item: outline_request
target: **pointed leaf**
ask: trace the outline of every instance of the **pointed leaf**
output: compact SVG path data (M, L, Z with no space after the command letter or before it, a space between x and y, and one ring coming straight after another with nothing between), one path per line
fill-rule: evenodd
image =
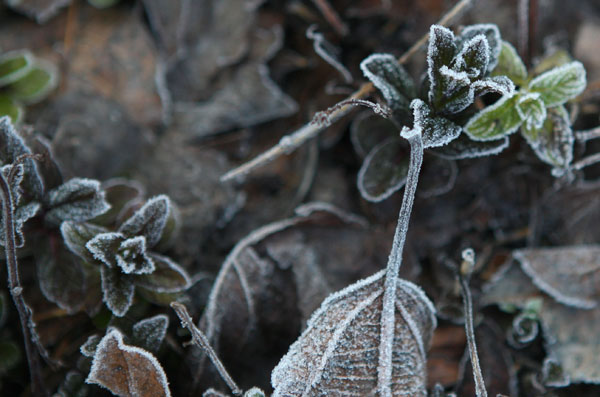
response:
M133 302L134 292L134 285L130 276L125 275L116 268L110 268L106 266L101 266L102 289L103 293L103 300L107 306L115 316L120 317L125 315Z
M506 76L494 76L496 77L487 78L476 81L472 83L472 87L474 90L476 96L482 95L488 93L494 93L499 94L503 96L510 96L514 95L515 87L514 83Z
M106 200L104 191L101 188L99 181L85 178L74 178L49 191L46 197L47 206L50 208L46 214L46 219L51 222L60 224L63 221L69 221L82 222L93 218L106 212L110 207Z
M492 76L506 76L517 84L522 86L527 78L527 71L525 66L514 47L509 43L505 41L502 41L502 48L498 59L498 63L492 73Z
M135 276L135 284L152 291L161 292L177 292L185 290L191 286L191 279L185 270L180 266L167 257L153 253L148 254L155 266L155 270L150 274L144 274Z
M524 129L538 129L542 127L547 114L545 105L539 98L538 94L525 93L519 96L516 104L516 108L523 123Z
M141 208L127 220L123 223L119 229L120 232L127 236L143 235L146 239L149 248L154 247L160 240L167 221L171 205L169 198L165 195L159 195L148 200L145 205Z
M359 171L357 178L357 185L362 197L367 200L373 202L379 202L387 198L396 191L400 189L405 183L408 171L409 157L409 149L405 141L398 137L389 139L376 146L365 159Z
M464 129L471 139L481 141L496 140L515 132L518 129L522 122L516 107L519 95L503 97L494 104L485 108L468 121Z
M25 238L22 229L26 221L34 217L39 211L41 207L40 203L35 202L31 202L25 205L17 207L14 213L14 226L16 246L19 248L24 246L25 242ZM4 246L4 227L3 222L0 226L0 245Z
M413 111L414 123L414 127L421 131L424 148L440 147L449 143L460 135L462 128L446 118L438 116L432 117L431 109L421 99L416 99L410 104Z
M29 50L14 50L0 55L0 87L1 87L14 82L28 73L32 66L34 61L33 56Z
M132 339L134 344L147 350L153 352L157 352L159 349L166 334L169 323L169 319L166 315L162 314L142 320L133 325L133 334Z
M136 236L122 241L119 246L116 257L117 264L125 274L149 274L155 271L154 261L148 256L146 249L146 240L144 236Z
M538 76L531 81L528 88L532 92L536 92L540 94L540 98L544 103L546 107L550 107L562 104L578 95L585 89L586 84L586 73L583 65L576 61L550 70Z
M47 62L42 62L38 60L35 66L30 69L26 74L16 81L12 83L5 88L5 94L17 101L27 104L34 104L44 99L58 85L58 74L55 66Z
M380 272L329 296L310 319L306 329L273 371L271 381L275 390L273 396L368 395L377 388L380 333L384 273ZM436 323L435 309L422 290L410 282L399 279L397 287L395 338L393 347L392 392L394 396L426 396L426 355Z
M19 105L15 102L9 97L2 94L0 97L0 117L4 116L8 116L13 124L18 124L22 121L24 116L24 112L23 107Z
M501 51L501 44L502 42L499 30L497 26L493 24L476 24L465 27L457 38L458 42L463 45L470 40L480 34L485 36L488 43L489 52L488 55L489 59L487 67L487 72L492 71L497 65Z
M107 266L105 267L115 268L117 264L117 259L116 259L119 248L121 244L126 238L120 233L110 232L102 233L96 235L86 243L85 247L93 256L95 260L101 262Z
M94 223L109 226L122 223L126 219L133 213L135 208L139 207L143 202L143 198L145 194L145 188L137 181L120 178L114 178L102 183L102 189L105 193L105 198L110 207L108 211L94 219Z
M390 54L372 54L361 62L360 66L363 73L375 86L381 92L389 106L394 110L403 109L407 109L411 100L416 94L413 80L403 66L399 64L394 56Z
M454 160L471 158L482 157L498 154L503 150L508 147L509 143L508 137L504 137L500 139L491 141L477 141L470 139L466 134L462 134L457 138L445 146L433 149L434 154L447 159Z
M446 66L442 66L438 72L438 79L441 95L436 101L432 103L435 110L441 113L450 114L457 113L467 108L474 101L474 88L472 87L471 80L466 72L458 72Z
M465 71L470 79L483 78L487 71L489 62L490 48L486 36L483 34L478 34L473 37L464 43L462 48L456 57L454 61L453 69L459 71Z
M90 223L79 223L66 221L61 224L61 233L66 246L72 252L88 262L94 262L95 258L91 251L87 249L86 244L89 241L99 234L107 232L107 229Z
M152 354L143 349L133 346L126 345L123 340L123 335L117 329L111 329L98 345L86 383L99 385L109 390L117 396L132 397L136 396L155 397L171 397L166 376L160 364Z
M444 89L439 72L441 67L450 65L457 51L454 41L454 34L448 29L439 25L432 25L430 29L429 43L427 56L429 84L430 84L428 96L429 102L435 105L443 99Z

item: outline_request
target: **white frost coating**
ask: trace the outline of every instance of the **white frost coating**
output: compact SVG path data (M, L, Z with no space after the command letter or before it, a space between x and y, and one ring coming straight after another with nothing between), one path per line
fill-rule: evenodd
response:
M424 148L440 147L449 143L458 137L462 131L461 127L442 117L431 117L431 111L425 102L419 99L414 99L411 103L411 109L413 110L414 126L416 128L410 129L404 127L401 132L401 136L409 140L417 133L422 136L422 143Z
M106 357L116 342L116 348L121 351L126 362L130 356L135 356L139 355L141 359L146 361L154 368L154 374L162 387L165 397L170 397L171 393L168 385L168 381L162 367L156 358L150 353L140 348L134 346L126 345L123 340L123 334L113 327L102 339L98 345L89 374L85 381L88 384L96 384L111 391L110 385L106 385L102 380L103 374L111 370L106 367L108 363L102 362L108 358ZM132 396L143 397L138 395L138 390L142 389L140 382L144 382L143 374L133 374L129 373L129 368L123 368L122 370L128 371L128 388L132 392Z
M448 58L452 58L456 49L454 42L454 35L452 31L440 25L431 25L430 30L427 57L428 71L428 75L430 83L430 87L428 97L430 103L434 102L434 94L438 84L437 79L435 74L443 64L441 64L437 61L440 56L447 56Z
M540 97L540 93L525 93L519 97L516 105L516 109L521 119L525 125L525 128L530 129L538 129L542 127L547 115L546 107Z
M111 252L111 246L116 243L117 240L124 240L125 238L122 233L112 232L108 232L104 233L100 233L88 241L85 245L87 249L93 256L97 260L104 263L109 267L116 265L113 262L112 258L108 258L106 255L107 252Z
M489 123L488 128L482 132L478 130L476 134L473 133L473 125L477 123L482 117L486 117L489 113L497 110L508 104L507 102L512 100L517 94L510 96L505 96L501 98L492 105L488 106L471 118L463 128L467 135L474 141L491 141L498 140L499 136L491 134L495 130L496 125L492 123ZM523 122L517 112L519 118L518 122L511 123L510 127L502 131L502 136L507 136L517 131Z
M77 223L69 221L66 221L61 224L60 228L62 237L65 244L69 250L80 257L80 258L88 260L90 255L94 255L87 249L85 245L93 235L107 232L107 229L99 226L88 223ZM86 232L92 232L90 234Z
M98 344L100 343L101 339L100 335L96 334L92 334L94 335L90 335L87 339L85 343L80 346L80 350L81 354L92 359L95 354Z
M352 74L348 70L338 59L340 50L327 41L322 33L316 31L317 25L313 24L306 30L306 37L313 40L313 48L318 55L341 74L345 82L349 84L353 82Z
M159 195L150 199L137 211L127 220L123 223L119 229L120 232L127 236L132 236L140 234L144 235L149 248L154 247L160 240L165 226L171 210L171 206L170 199L165 195Z
M183 268L168 257L154 253L149 253L148 255L152 260L156 268L156 269L152 274L142 275L136 279L136 285L146 288L152 291L163 293L177 292L188 289L192 284L191 278ZM171 282L165 281L164 273L169 271L177 274L177 278L184 281L183 283L177 282ZM150 282L154 277L158 278L159 282Z
M133 302L135 287L132 281L125 277L115 279L114 270L104 266L100 267L101 275L101 286L103 294L103 300L107 306L115 316L120 317L125 315Z
M138 343L142 343L144 347L151 351L157 351L165 337L169 323L169 317L163 314L161 314L139 321L132 327L133 337Z
M546 107L553 107L564 103L580 94L585 88L587 83L586 78L586 72L584 67L578 60L550 70L534 78L530 83L528 87L530 91L541 93L541 99L544 103Z
M413 81L408 74L398 62L394 56L390 54L375 53L370 55L361 62L360 67L365 77L371 81L377 89L379 89L386 101L392 108L403 107L407 105L410 98L406 98L406 94L400 90L409 91L413 88ZM371 66L377 69L375 71L371 70ZM390 77L394 80L390 82Z
M155 264L146 252L146 240L145 236L135 236L135 237L127 239L120 244L116 258L117 264L125 274L148 274L154 272L155 268ZM138 266L138 263L141 259L141 266Z
M487 78L476 81L471 84L477 95L482 95L486 93L492 92L497 93L503 96L512 96L515 91L515 85L510 79L505 76L494 76L496 77Z
M478 34L466 42L454 60L454 69L466 71L471 79L483 77L487 70L489 62L490 49L487 38L484 34Z
M100 182L96 180L84 178L73 178L48 192L45 199L48 206L51 208L45 216L53 222L61 222L67 220L78 222L82 222L91 219L104 213L110 209L110 206L106 200L105 193L101 188Z
M488 72L493 70L496 67L502 46L502 42L500 32L496 24L475 24L465 27L461 32L460 37L469 38L479 34L485 35L489 46L489 62L487 68Z

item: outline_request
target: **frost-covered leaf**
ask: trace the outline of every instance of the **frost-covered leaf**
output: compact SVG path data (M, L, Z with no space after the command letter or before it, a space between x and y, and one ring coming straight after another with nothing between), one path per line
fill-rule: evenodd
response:
M352 121L350 129L350 138L355 152L362 158L366 157L373 148L388 138L397 137L398 133L398 127L391 121L383 117L377 115L370 111L365 111L356 116Z
M132 340L135 345L143 348L154 353L158 351L166 334L169 323L169 319L167 315L162 314L142 320L134 324L132 331Z
M160 364L152 354L138 347L126 345L123 340L123 336L117 329L111 329L102 339L97 348L86 383L99 385L109 390L115 395L125 397L145 396L150 397L171 397L166 376Z
M121 273L120 269L114 268L110 268L106 266L101 266L101 275L103 296L103 300L107 306L115 316L120 317L125 316L133 301L135 287L132 278Z
M8 116L13 124L19 124L23 119L24 115L24 111L22 106L18 104L11 98L7 96L2 94L0 97L0 117Z
M364 74L374 85L381 92L389 106L394 110L401 110L408 109L411 100L416 95L414 83L411 77L401 64L399 64L394 56L390 54L372 54L361 62L360 67Z
M540 93L540 98L544 103L546 107L551 107L562 104L578 95L585 89L586 83L586 73L583 65L576 61L550 70L534 78L529 84L528 91Z
M516 103L516 109L523 123L523 128L526 130L541 128L546 118L547 113L544 103L540 98L538 94L524 93L526 94L519 95L519 98Z
M135 212L134 209L139 207L144 202L143 198L145 194L145 187L137 181L120 178L114 178L102 183L102 188L105 193L105 198L110 206L109 210L100 216L94 219L94 223L110 226L111 225L120 224L131 215Z
M0 55L0 87L7 85L21 78L29 71L32 66L34 61L33 56L29 50L14 50Z
M534 68L530 73L530 75L537 76L552 69L560 67L565 65L574 60L569 53L563 49L555 49L554 51L546 55L536 64Z
M63 381L59 387L58 391L51 397L87 397L89 394L89 386L85 384L85 380L82 374L77 371L72 370L68 372Z
M63 221L68 221L81 222L86 221L102 214L109 210L110 206L107 202L99 181L85 178L73 178L48 192L46 198L46 203L49 209L46 215L46 219L51 222L59 224Z
M474 90L471 84L471 80L467 72L461 71L458 72L444 65L438 71L439 76L438 80L441 92L440 96L436 101L432 103L435 110L442 113L452 114L457 113L467 108L474 101Z
M136 236L120 242L120 243L116 257L117 264L125 274L149 274L155 271L155 267L154 262L149 256L146 250L146 240L144 236Z
M99 334L94 334L89 336L85 343L80 346L80 353L86 357L93 358L96 352L97 348L103 338Z
M506 76L517 84L522 86L527 78L527 71L525 66L514 47L509 43L505 41L502 41L502 48L498 59L498 63L492 73L492 76Z
M522 128L522 133L540 160L554 166L556 170L565 170L571 163L573 159L573 154L574 136L566 109L562 106L549 108L547 116L540 128Z
M55 66L48 62L37 60L36 65L30 69L27 73L20 78L9 85L4 90L5 94L18 101L27 104L34 104L44 99L58 84L58 73Z
M271 381L275 390L273 396L314 396L326 394L353 395L368 395L377 388L380 335L380 322L382 309L384 272L360 281L328 297L310 319L306 329L273 371ZM397 318L396 316L391 390L394 396L426 396L426 355L436 323L434 307L422 290L413 284L404 280L398 280L396 302Z
M208 388L202 395L202 397L227 397L229 396L225 393L220 392L212 388Z
M501 44L502 42L499 30L497 26L493 24L475 24L465 27L457 38L459 46L463 46L470 40L479 35L484 35L488 43L489 52L488 55L488 59L487 72L493 71L499 61L499 59L501 52Z
M428 95L430 103L437 104L443 99L444 92L444 88L441 81L440 71L441 67L450 65L457 51L454 41L454 35L451 30L439 25L432 25L430 29L430 34L427 57L429 82L430 86Z
M96 259L92 252L86 247L87 242L89 241L99 234L108 232L108 230L102 227L89 223L79 223L66 221L61 224L61 233L66 246L69 250L83 259L91 263Z
M244 397L265 397L265 393L260 389L256 387L253 387L244 393Z
M96 235L88 241L86 242L85 247L93 256L94 260L101 262L108 267L115 268L117 264L117 258L116 260L117 253L121 244L126 238L120 233L110 232L104 232ZM83 231L87 233L87 230Z
M132 236L141 235L145 236L148 248L154 247L160 240L168 218L171 207L170 199L165 195L160 195L152 198L147 201L142 208L141 208L120 226L119 231L127 236Z
M464 43L463 46L457 55L453 63L453 69L459 71L466 72L470 79L482 78L488 69L490 49L486 36L482 34L478 34Z
M443 117L437 116L432 117L432 112L426 103L419 99L416 99L411 102L411 109L413 110L414 122L414 127L421 131L424 148L440 147L449 143L460 135L462 128L451 121Z
M185 290L191 286L191 279L187 272L179 265L174 262L169 258L155 253L149 253L148 255L156 268L152 273L136 275L135 280L136 285L147 289L151 291L160 292L177 292Z
M483 157L498 154L509 146L509 140L507 136L500 139L491 141L474 141L465 134L461 134L458 138L454 140L447 145L438 148L434 148L433 152L443 158L456 160L461 159Z
M357 180L357 185L362 197L367 200L373 202L378 202L387 198L402 187L405 183L408 171L409 157L409 149L404 139L399 138L391 138L381 143L374 148L365 159L358 173Z
M568 375L565 374L561 365L555 358L551 357L545 357L542 367L541 376L542 383L546 386L551 387L564 387L570 385L571 381Z
M516 107L520 95L504 96L495 103L485 108L469 120L464 128L465 131L470 138L477 141L497 140L516 131L522 123L522 121Z
M15 240L17 247L22 247L25 243L25 238L22 229L26 221L32 218L37 214L41 207L39 203L35 202L31 202L22 206L18 206L14 212L14 216L13 218L14 222ZM0 245L4 246L4 234L5 236L4 228L4 224L2 221L0 224ZM0 216L0 221L2 218Z
M499 94L503 96L513 96L515 89L515 85L508 77L504 76L496 76L494 77L486 78L476 81L472 83L472 87L474 90L475 97L481 95L488 93L495 93Z

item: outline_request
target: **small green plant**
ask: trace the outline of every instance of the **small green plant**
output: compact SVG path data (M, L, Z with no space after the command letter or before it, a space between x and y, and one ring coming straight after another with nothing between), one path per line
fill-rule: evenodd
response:
M14 124L22 121L24 117L24 106L36 103L46 98L52 90L56 87L58 80L58 74L54 65L49 62L35 57L28 49L7 52L0 55L0 116L9 116Z

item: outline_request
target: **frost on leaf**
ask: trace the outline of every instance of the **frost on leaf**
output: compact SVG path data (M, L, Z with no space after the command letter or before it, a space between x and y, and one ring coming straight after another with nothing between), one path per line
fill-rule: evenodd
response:
M358 173L357 180L357 185L362 197L367 200L373 202L379 202L387 198L402 187L405 183L408 171L409 157L409 149L405 141L400 138L391 138L376 146L365 159Z
M118 252L116 256L116 260L117 264L125 274L147 274L151 273L155 270L155 266L152 260L148 255L146 251L146 240L144 236L136 236L125 240L119 245Z
M429 99L430 103L437 104L443 99L444 91L444 87L441 81L440 67L450 65L456 53L457 49L454 40L454 35L451 30L439 25L432 25L430 29L430 34L427 57L428 69L428 76L430 84L429 95Z
M519 85L523 85L527 77L527 71L523 62L517 53L516 49L509 43L505 41L502 41L502 48L498 59L498 63L492 73L493 76L506 76Z
M464 43L479 35L484 35L487 41L489 50L488 55L488 59L487 72L492 71L498 63L501 52L501 44L502 42L499 30L497 26L493 24L476 24L465 27L457 38L459 45Z
M462 128L446 118L437 116L432 117L430 108L421 99L414 99L411 104L411 109L413 110L414 122L414 127L421 131L423 143L423 147L427 148L443 146L449 143L460 135Z
M80 346L80 353L86 357L93 358L96 352L98 345L99 345L102 338L101 336L97 334L92 334L94 335L90 335L84 344Z
M153 291L161 293L178 292L188 289L191 285L191 279L187 272L179 265L173 262L170 258L154 253L147 254L153 263L155 268L153 272L148 274L135 275L135 282L137 286Z
M382 310L384 272L380 272L329 296L311 318L306 329L273 371L271 381L275 390L273 396L368 395L377 389L378 360L380 339L380 322ZM426 396L426 355L436 323L435 308L420 288L404 280L398 280L396 300L397 312L393 347L391 391L394 396Z
M159 195L148 200L144 206L137 211L127 220L123 223L119 229L120 232L127 236L141 235L145 236L148 247L152 249L160 240L171 210L171 206L169 198L165 195Z
M459 137L443 147L436 148L432 149L434 153L439 156L450 160L454 160L472 158L483 157L498 154L510 145L508 137L504 137L493 141L476 141L471 139L463 133Z
M107 229L90 223L79 223L66 221L61 224L61 232L63 240L68 249L75 254L88 262L93 262L96 258L93 253L85 246L88 242L98 235L107 232Z
M526 93L519 96L519 98L516 103L516 109L523 123L524 129L528 130L541 128L547 115L546 108L540 99L538 94Z
M412 98L416 95L414 83L411 77L401 64L398 63L394 56L390 54L372 54L361 62L360 67L364 74L383 95L388 105L395 111L400 111L408 109L409 104Z
M456 57L454 61L453 69L459 71L466 72L470 79L480 78L483 77L487 70L489 62L489 56L490 50L488 42L485 35L481 34L478 34L466 42Z
M73 178L47 193L45 200L49 209L46 214L46 219L52 222L60 224L63 221L70 221L81 222L86 221L102 214L109 210L110 206L106 201L104 192L101 188L99 181L85 178Z
M95 260L103 263L108 267L116 267L116 254L120 246L121 242L125 240L125 238L121 233L109 232L101 233L96 235L85 244L86 249L92 254Z
M124 316L130 307L133 301L135 286L131 278L123 275L119 269L114 268L110 268L106 266L101 266L101 275L103 296L103 300L107 306L115 316L120 317Z
M162 314L142 320L133 325L133 334L132 339L134 344L147 350L153 352L157 352L159 349L165 336L169 324L169 320L168 316Z
M576 61L550 70L534 78L529 85L529 90L540 94L540 98L544 103L546 107L550 107L562 104L578 95L585 89L586 83L586 73L583 65Z
M87 384L96 384L109 390L117 396L130 397L140 396L151 397L170 397L170 391L165 373L157 359L150 353L143 349L125 344L121 332L113 328L104 336L98 345L93 360L90 372L86 380Z
M31 68L34 62L34 58L30 51L26 49L22 50L18 50L10 51L0 55L0 87L3 87L16 81L23 77Z
M471 85L471 80L467 72L461 71L458 72L444 65L439 69L439 82L442 89L442 93L439 99L433 103L435 109L439 112L452 114L462 111L472 103L474 98L474 91Z
M539 159L555 167L556 170L564 170L569 167L573 159L573 154L574 136L566 109L562 106L549 108L547 116L545 120L539 128L527 128L523 125L522 134L527 140Z
M497 140L516 131L522 123L520 116L516 108L516 104L520 95L504 96L492 105L485 108L468 121L464 128L465 131L470 138L477 141Z
M474 95L477 96L482 95L488 93L494 93L499 94L503 96L510 96L514 94L515 88L514 84L508 77L504 76L496 76L494 77L486 78L476 81L472 83L472 87L474 90Z

